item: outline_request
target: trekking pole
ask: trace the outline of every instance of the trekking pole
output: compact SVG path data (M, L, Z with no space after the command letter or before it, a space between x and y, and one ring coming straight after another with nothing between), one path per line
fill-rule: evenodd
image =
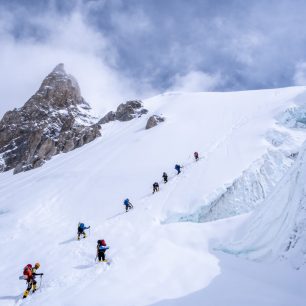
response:
M41 293L41 289L42 279L42 275L40 275L40 279L39 290Z

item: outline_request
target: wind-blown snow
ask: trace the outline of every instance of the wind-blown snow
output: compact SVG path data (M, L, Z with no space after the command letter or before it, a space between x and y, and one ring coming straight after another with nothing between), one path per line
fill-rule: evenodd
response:
M125 123L113 122L102 126L102 137L83 147L66 154L58 155L41 168L13 176L11 172L0 174L0 246L1 274L6 276L0 287L0 305L14 305L25 288L25 282L17 279L25 264L39 261L44 275L41 291L21 303L35 305L146 305L166 299L177 299L199 290L204 290L203 297L192 305L224 305L223 301L205 300L205 290L215 286L226 296L226 280L230 283L231 275L244 285L246 295L256 283L258 292L262 294L261 305L281 305L281 299L285 300L292 296L292 286L285 292L286 282L259 285L266 276L264 265L255 269L253 264L244 264L240 268L240 261L234 261L212 251L210 246L213 241L225 241L247 217L243 216L206 223L163 223L170 217L194 212L242 175L244 171L270 151L288 156L295 153L306 138L305 131L281 126L275 118L295 104L295 99L305 92L305 86L284 89L227 93L169 93L144 101L144 107L149 110L148 115ZM94 263L96 242L104 238L111 248L106 255L113 260L110 266ZM91 233L86 240L76 241L76 226L80 220L91 226ZM151 130L145 130L146 121L151 114L162 114L167 120ZM153 196L151 187L154 181L161 181L163 170L168 173L170 180L166 185L161 184L161 191ZM248 297L239 290L226 305L241 305ZM271 130L286 136L276 144L267 140L271 135ZM127 196L136 208L125 214L122 202ZM305 296L303 290L296 289L294 306L298 306ZM184 165L183 172L177 177L173 166L178 162ZM292 271L289 282L294 285L301 280ZM199 151L201 158L199 162L193 162L193 151ZM251 280L253 270L257 270L256 281ZM220 278L225 281L217 283Z

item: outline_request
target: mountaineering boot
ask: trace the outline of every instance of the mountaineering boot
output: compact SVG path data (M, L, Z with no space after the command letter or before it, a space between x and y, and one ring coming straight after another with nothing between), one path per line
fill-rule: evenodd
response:
M108 262L106 258L105 260L102 261L104 262Z
M33 284L32 289L33 294L37 289L37 288L36 284Z
M27 297L29 293L29 291L27 290L24 292L23 299Z
M83 238L86 238L86 233L84 231Z

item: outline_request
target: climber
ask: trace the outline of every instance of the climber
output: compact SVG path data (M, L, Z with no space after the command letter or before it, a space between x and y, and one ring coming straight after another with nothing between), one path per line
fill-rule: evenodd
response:
M133 206L131 202L130 202L128 198L124 200L124 204L126 208L126 212L128 212L128 210L133 208Z
M83 235L83 238L86 238L86 234L85 231L86 229L90 229L90 226L86 227L84 223L80 223L79 221L78 228L78 238L76 239L80 240L80 236Z
M104 261L102 262L107 262L107 260L105 258L105 251L110 248L106 245L106 244L105 240L101 239L103 240L98 240L97 243L97 257L99 262Z
M199 160L199 156L198 152L194 152L194 157L197 162Z
M40 265L39 263L36 263L34 267L34 269L31 264L29 264L24 268L23 275L24 278L27 282L27 288L25 292L24 293L23 298L26 298L31 290L32 289L33 294L37 289L37 283L35 279L36 276L43 276L43 273L36 273L37 269L39 269Z
M156 181L153 185L153 195L154 193L159 191L159 185Z
M164 180L164 183L167 183L168 181L168 176L166 172L163 172L163 176L162 176Z
M175 171L176 169L178 173L176 174L180 174L181 172L181 170L182 166L177 164L175 166Z

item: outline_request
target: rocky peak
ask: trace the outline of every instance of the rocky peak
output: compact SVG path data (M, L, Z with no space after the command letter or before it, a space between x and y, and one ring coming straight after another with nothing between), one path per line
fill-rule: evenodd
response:
M64 64L63 63L59 63L53 70L52 73L65 74L66 74L64 67Z
M108 123L108 122L117 120L120 121L128 121L133 119L137 117L141 117L144 114L148 113L148 110L144 109L142 101L138 100L131 100L121 104L118 106L116 111L111 111L102 118L99 122L99 124L103 124Z
M4 171L12 169L18 172L32 169L43 164L45 160L50 159L52 156L61 152L67 152L84 144L100 136L100 126L96 123L96 118L90 115L90 106L82 97L78 83L74 77L66 73L63 64L59 64L54 69L43 81L38 91L19 109L15 109L6 113L0 122L0 171Z
M165 121L165 118L161 116L157 115L153 115L151 116L150 116L148 120L146 125L146 129L148 129L152 128L156 126L160 123Z
M26 102L25 107L30 107L34 104L43 108L50 108L50 106L56 109L66 108L71 106L82 105L88 107L88 104L84 100L81 95L80 89L78 84L75 78L65 72L63 64L58 64L54 69L43 81L38 91Z

